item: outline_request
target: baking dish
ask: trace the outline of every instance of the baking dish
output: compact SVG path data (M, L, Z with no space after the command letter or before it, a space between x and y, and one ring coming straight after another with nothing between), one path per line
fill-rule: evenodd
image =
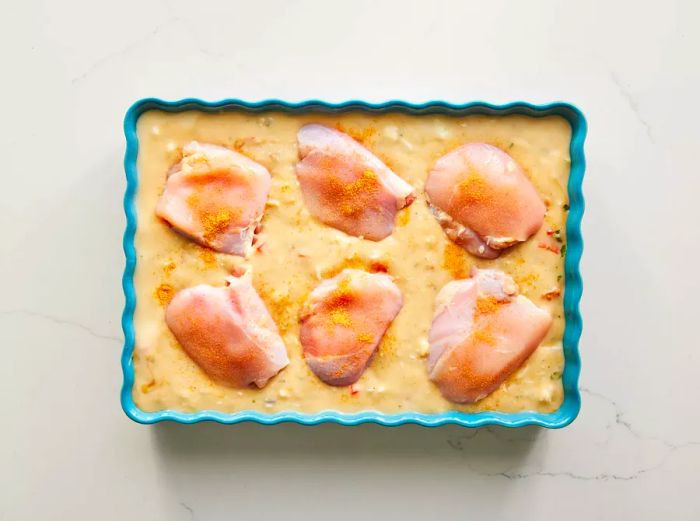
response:
M206 420L228 423L247 421L270 424L288 421L307 425L328 422L350 425L370 422L385 425L412 423L428 426L455 424L471 427L487 425L499 425L511 427L535 425L551 428L563 427L573 421L581 407L577 385L580 368L578 345L582 325L578 305L582 290L579 264L582 248L580 226L584 203L581 186L585 167L583 148L586 130L586 121L577 107L564 103L534 105L522 102L499 105L476 102L456 105L443 102L431 102L423 104L411 104L399 101L371 104L359 101L331 104L315 100L293 103L276 100L249 102L233 99L211 102L191 99L169 102L156 99L144 99L135 103L127 112L124 124L127 143L125 162L127 186L124 202L127 224L124 240L126 263L123 282L126 301L122 321L125 339L122 361L124 380L121 396L122 406L129 417L140 423L152 423L165 420L188 423ZM141 114L152 109L174 112L193 110L208 112L232 111L340 112L358 110L369 112L401 112L410 114L495 115L520 114L530 116L558 115L567 120L572 130L570 149L571 166L568 187L569 203L570 207L567 222L568 249L565 260L565 281L564 308L566 325L563 341L565 364L562 380L564 391L564 401L558 411L548 414L534 412L504 413L492 411L473 413L452 411L435 414L408 412L397 414L386 414L375 411L365 411L352 414L329 410L311 414L290 411L271 414L255 411L244 411L229 413L207 410L190 413L168 410L147 412L137 408L132 396L134 373L132 358L134 347L134 326L133 319L136 302L133 279L137 256L134 241L137 224L135 198L138 188L137 158L139 145L136 130L137 121Z

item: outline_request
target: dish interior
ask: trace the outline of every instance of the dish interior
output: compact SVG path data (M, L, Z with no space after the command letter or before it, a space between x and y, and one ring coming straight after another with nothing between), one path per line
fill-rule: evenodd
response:
M429 414L449 411L554 412L563 402L562 376L564 361L562 346L564 325L562 297L551 298L551 290L564 289L562 245L566 244L567 186L570 166L569 147L572 127L560 115L537 118L522 115L492 116L411 115L394 112L375 114L359 111L333 114L235 111L215 114L198 111L170 112L149 110L140 117L136 128L139 141L136 249L140 253L134 276L136 295L133 399L143 411L175 410L189 412L211 409L229 413L250 409L270 413L291 410L310 414L329 409L350 413L369 409L391 414L409 410ZM468 277L471 266L499 268L514 277L524 295L550 312L555 320L545 340L529 360L496 391L476 404L457 404L446 401L426 376L427 339L436 294L448 281ZM523 168L548 206L544 225L534 237L493 260L476 259L449 241L428 209L422 188L431 165L442 155L467 142L487 142L507 151ZM255 286L279 327L292 363L263 389L233 389L215 383L186 356L164 322L164 307L175 292L200 283L220 285L233 270L251 268ZM182 146L193 140L224 145L238 151L265 166L274 178L259 237L264 246L245 259L208 250L173 232L153 211L171 166L178 161ZM296 136L300 127L313 121L346 131L366 146L416 189L418 200L398 215L395 233L383 241L375 242L352 237L316 221L305 207L293 169L298 158ZM299 338L298 315L309 292L322 280L349 266L370 269L376 266L392 275L404 296L404 306L381 343L377 355L360 380L350 388L327 386L312 374L303 360Z

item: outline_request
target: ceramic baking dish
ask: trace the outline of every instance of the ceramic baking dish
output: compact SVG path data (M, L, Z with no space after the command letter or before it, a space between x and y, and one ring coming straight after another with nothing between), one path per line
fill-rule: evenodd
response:
M392 101L377 104L355 101L334 104L315 100L293 103L277 100L250 102L233 99L210 102L194 99L170 101L150 98L139 100L128 109L124 122L126 141L125 168L127 183L124 204L127 224L123 240L126 262L123 280L125 303L122 319L125 341L121 359L123 374L121 401L125 413L136 422L147 424L168 420L183 423L214 421L227 424L250 421L266 424L289 422L310 425L327 422L349 425L373 423L389 426L416 424L430 427L448 424L476 427L491 425L514 427L534 425L550 428L561 428L572 422L580 410L578 383L580 368L578 345L582 329L579 303L582 292L582 280L579 269L583 246L581 224L584 207L582 184L585 169L584 144L587 126L583 114L573 105L559 102L543 105L516 102L500 105L478 102L455 104L437 101L420 104ZM558 115L567 120L572 128L570 147L571 166L568 189L570 207L566 226L567 246L565 258L565 287L564 298L565 330L563 341L565 364L562 379L564 391L564 401L557 411L548 414L533 412L505 413L490 411L471 413L452 411L435 414L426 414L410 411L397 414L386 414L370 410L352 414L329 410L311 414L290 411L271 414L247 410L231 413L209 410L187 413L171 410L147 412L138 408L132 398L134 371L132 360L135 336L133 319L136 301L133 279L137 258L134 239L138 221L135 202L138 185L137 157L139 145L136 128L137 121L141 114L152 109L173 112L196 110L207 112L236 111L339 112L357 110L372 112L396 111L410 114L489 115L519 114L536 117Z

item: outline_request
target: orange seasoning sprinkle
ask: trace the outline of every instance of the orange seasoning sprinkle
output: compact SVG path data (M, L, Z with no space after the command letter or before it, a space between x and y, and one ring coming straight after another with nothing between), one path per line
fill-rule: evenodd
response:
M340 205L340 210L343 215L350 216L356 213L358 213L357 212L359 208L348 203L344 203Z
M409 224L411 216L410 209L410 207L408 207L399 212L398 221L398 225L401 226L405 226Z
M536 282L539 278L538 274L534 272L531 272L521 276L515 277L517 284L522 287L527 286L533 287Z
M459 372L461 376L465 381L469 381L473 385L478 386L492 384L492 380L490 376L482 372L477 371L473 371L470 364L464 364L459 367Z
M239 138L234 141L233 147L235 151L241 152L246 142L244 139Z
M395 353L397 341L395 335L388 331L381 339L381 348L379 352L379 356L383 358L391 355Z
M359 178L351 183L345 184L343 190L347 196L357 196L363 193L373 192L377 190L379 186L378 183L378 176L373 170L365 170Z
M468 177L458 184L457 187L463 203L471 205L488 203L492 198L492 192L490 186L480 174L476 173L471 173Z
M449 241L445 246L443 254L443 267L450 272L455 279L460 279L467 278L469 274L469 265L466 252L460 247Z
M359 142L363 143L376 133L377 131L374 127L367 127L363 129L355 129L346 127L341 123L336 123L335 127L336 129L349 135L354 139Z
M205 264L210 265L214 264L216 261L216 255L213 249L205 248L199 248L198 254L200 258Z
M542 294L542 297L547 300L552 300L560 296L561 294L561 289L557 287L553 288L553 289Z
M348 304L352 301L353 297L352 292L349 286L350 282L348 278L344 278L339 282L338 286L331 294L326 305L329 313L328 327L331 328L336 325L351 328L353 324L352 320L347 310Z
M202 226L204 230L203 236L205 240L212 241L222 234L226 233L230 227L232 222L240 218L241 210L233 208L233 209L224 208L213 212L200 212L200 218Z
M477 330L472 333L472 337L475 342L484 343L490 345L495 345L495 340L492 334L485 330Z
M492 296L479 296L476 301L476 312L480 314L491 314L495 312L500 304L498 300Z
M374 339L374 337L371 333L366 332L357 334L357 340L363 343L367 343L369 344L373 343Z
M332 324L337 325L348 327L352 327L352 321L349 315L345 309L337 309L339 308L330 310L330 320Z
M200 196L199 192L195 191L194 191L187 197L186 201L188 205L191 209L195 209L199 206L200 200Z
M372 195L378 191L380 187L380 183L377 174L371 170L365 170L359 178L349 184L334 176L329 177L330 186L328 196L328 198L338 200L340 210L343 215L352 216L359 213L370 204Z
M167 305L172 299L174 295L175 291L173 287L169 284L163 283L157 287L154 293L155 297L160 303L163 306Z
M236 218L240 216L241 211L234 209L220 209L211 213L206 212L201 215L201 219L204 230L204 235L205 239L209 240L227 231L232 221Z
M163 267L163 270L166 276L171 274L175 269L176 268L176 264L172 261L168 263Z
M352 292L350 288L350 280L346 277L340 281L337 288L333 291L332 296L332 300L337 304L343 305L347 305L352 299Z
M329 278L335 276L345 269L360 269L374 273L388 273L389 267L387 261L380 259L365 259L353 253L352 255L344 259L341 263L323 271L323 276Z
M209 197L201 197L205 195L200 188L192 192L187 198L187 203L191 210L200 220L203 231L203 236L205 240L210 241L219 235L225 233L230 227L232 223L241 218L242 213L242 209L210 204L205 204ZM210 193L209 189L206 194Z
M323 272L325 277L334 277L342 271L347 268L356 269L364 269L366 265L365 261L359 257L353 254L353 255L345 259L338 265Z
M280 333L284 334L290 329L296 320L298 310L301 306L301 303L294 303L288 294L278 295L268 293L266 285L260 285L260 287L255 286L278 327Z

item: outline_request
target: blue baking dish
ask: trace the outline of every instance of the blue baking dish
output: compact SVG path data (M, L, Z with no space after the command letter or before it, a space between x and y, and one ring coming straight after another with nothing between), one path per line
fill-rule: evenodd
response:
M584 143L587 130L586 120L580 110L571 104L559 102L542 105L519 102L497 105L478 101L461 104L452 104L440 101L418 104L396 101L373 104L355 100L337 104L314 100L292 103L274 99L255 102L232 99L210 102L194 99L171 101L148 98L137 101L127 111L124 122L126 141L125 168L127 183L124 204L127 224L123 240L126 262L122 283L125 296L125 307L121 318L125 339L121 360L123 372L123 386L121 392L121 404L127 416L139 423L149 424L167 420L182 423L212 421L227 424L249 421L267 425L288 422L309 425L329 422L345 425L372 423L388 426L415 424L431 427L450 424L472 427L491 425L514 427L534 425L550 428L561 428L572 422L580 411L580 396L578 388L580 361L578 346L583 324L578 306L583 291L579 266L583 248L581 225L584 208L582 185L585 170ZM391 111L411 114L486 115L521 114L536 117L555 115L565 118L571 124L572 134L570 146L571 167L568 190L570 208L567 223L567 248L565 256L565 292L564 296L565 328L563 343L565 366L563 373L564 401L561 407L553 413L520 412L516 413L485 412L469 413L454 411L432 414L409 412L398 414L384 414L373 410L349 414L331 410L308 414L291 411L271 414L248 410L232 413L210 410L188 413L171 410L147 412L138 408L132 398L134 371L132 360L135 336L133 319L136 302L133 279L137 258L134 240L138 221L135 200L138 184L137 158L139 145L136 128L138 118L145 112L153 109L171 112L194 110L209 112L232 111L340 112L358 110L378 113Z

